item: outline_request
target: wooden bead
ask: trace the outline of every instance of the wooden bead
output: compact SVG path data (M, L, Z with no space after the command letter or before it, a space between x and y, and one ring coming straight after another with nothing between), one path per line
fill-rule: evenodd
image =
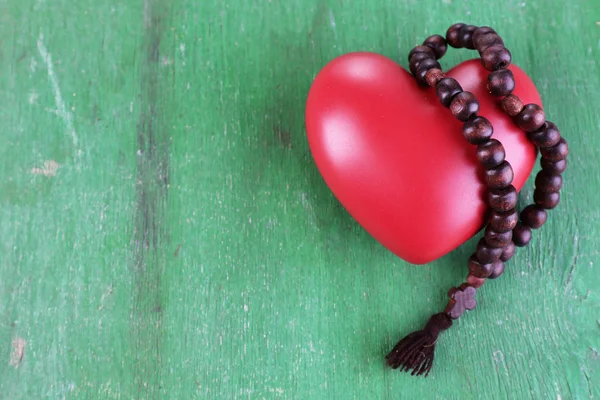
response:
M487 49L492 46L500 46L504 47L504 43L502 39L494 32L487 33L476 38L478 39L473 41L476 48L480 55L481 56L483 52Z
M463 126L463 134L465 138L469 143L474 144L478 144L486 142L493 134L493 128L490 122L485 117L478 116L465 122Z
M556 175L543 170L541 170L537 175L535 180L535 184L536 190L545 193L558 192L562 187L562 177L560 174Z
M490 139L486 142L478 145L477 150L477 157L479 161L486 169L490 169L499 166L505 159L505 150L502 144L498 140L494 139Z
M515 82L513 74L509 69L501 69L493 72L488 75L488 83L487 88L491 95L496 97L507 96L514 90L515 86Z
M476 289L482 287L486 280L485 278L479 278L471 274L468 274L467 277L466 281L469 285L470 286Z
M557 144L551 147L547 148L540 149L542 156L546 159L550 161L558 161L563 160L567 157L568 153L568 145L564 138L561 138Z
M489 221L489 225L494 231L499 232L505 232L514 229L518 221L518 215L515 209L504 212L492 211Z
M447 32L446 33L446 41L449 46L456 48L460 48L460 39L459 35L461 28L465 26L465 24L463 23L457 23L448 28Z
M436 94L442 105L449 107L454 96L461 92L462 92L462 88L456 80L452 78L444 78L439 81L436 87Z
M515 118L515 122L519 127L527 132L533 132L539 129L545 122L545 115L543 109L539 105L533 104L527 104L519 114Z
M475 31L478 27L471 25L464 25L460 30L458 36L459 44L461 48L474 49L473 41L472 36Z
M486 264L479 261L475 256L471 256L468 262L468 266L470 274L476 277L480 278L484 278L490 275L492 271L492 264L490 263Z
M513 234L512 239L515 246L519 247L523 247L527 245L531 241L532 237L532 233L531 228L519 222L515 228L512 232Z
M425 79L427 83L427 85L431 87L435 87L439 81L445 77L445 75L441 69L435 68L433 68L428 70L425 76Z
M410 62L412 58L412 56L418 53L422 53L426 54L429 58L435 58L435 54L432 48L428 46L424 45L419 45L421 46L417 46L410 51L408 57L408 61Z
M430 54L424 53L415 53L411 58L409 64L409 69L413 75L415 75L419 66L420 66L422 62L428 60L435 61L434 57Z
M500 258L501 261L506 262L511 259L514 255L516 248L513 242L512 241L504 247L501 255Z
M540 148L546 148L551 147L555 145L560 141L561 137L560 133L558 129L555 124L547 120L539 129L533 132L529 132L527 135L529 140L536 146Z
M520 98L512 94L505 97L501 102L501 107L504 112L509 116L514 117L518 115L523 109L524 105Z
M472 37L473 43L477 49L477 42L481 36L491 33L496 33L496 31L490 27L486 26L481 26L483 27L479 27L473 32Z
M444 37L440 35L432 35L426 39L423 43L423 45L430 47L435 55L436 59L439 59L444 56L447 50L447 45L446 41Z
M490 190L488 194L488 203L494 211L506 212L516 207L518 200L518 195L514 186L511 185L506 188L493 190Z
M504 270L504 262L500 260L498 260L493 263L492 269L492 273L488 276L488 279L495 279L502 275L502 274Z
M459 120L464 122L471 118L472 116L476 115L479 110L479 103L476 97L472 92L464 91L455 95L452 100L449 108L453 115Z
M520 215L522 222L529 227L533 229L537 229L541 227L547 220L547 211L541 207L535 204L533 204L526 207L522 211Z
M504 232L497 232L493 230L490 226L487 226L484 233L484 238L488 246L496 248L503 248L511 242L512 238L512 231Z
M565 171L567 164L567 160L565 159L557 161L553 161L549 160L544 157L541 157L540 163L543 170L548 172L552 174L560 174Z
M478 260L482 263L491 263L498 259L502 255L503 249L501 248L497 248L488 246L484 238L482 238L478 243L475 254Z
M501 45L493 45L484 50L481 54L481 58L484 68L490 71L495 71L501 69L507 68L510 64L511 60L511 54L508 49Z
M534 192L534 202L538 205L545 209L553 209L559 204L560 200L560 196L559 192L544 193L536 189Z
M426 79L426 75L429 70L434 68L437 69L441 69L440 65L437 61L433 59L423 60L417 68L415 75L418 84L423 87L428 86Z
M485 170L485 177L486 185L491 189L499 189L507 187L511 185L514 178L514 173L512 168L508 162L504 161L497 167Z

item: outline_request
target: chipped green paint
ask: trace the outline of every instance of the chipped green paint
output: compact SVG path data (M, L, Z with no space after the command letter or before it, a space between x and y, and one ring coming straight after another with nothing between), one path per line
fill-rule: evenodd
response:
M0 3L0 118L3 142L0 157L0 399L56 398L361 399L472 399L490 398L580 399L600 397L600 259L598 194L600 190L598 120L600 76L600 3L587 0L540 0L496 2L361 0L343 2L331 0L79 1L6 0ZM529 72L543 96L545 108L570 141L571 153L562 203L528 248L519 251L502 278L481 289L478 308L442 337L432 373L425 381L384 368L383 357L397 339L421 325L428 314L443 307L446 289L460 281L475 240L425 267L413 267L392 256L364 232L334 199L314 167L304 136L303 111L307 91L318 69L335 56L354 50L376 51L405 63L407 51L425 37L459 20L496 27L509 44L516 63ZM465 51L450 51L443 62L446 68L468 57ZM531 181L522 191L522 202L532 200Z

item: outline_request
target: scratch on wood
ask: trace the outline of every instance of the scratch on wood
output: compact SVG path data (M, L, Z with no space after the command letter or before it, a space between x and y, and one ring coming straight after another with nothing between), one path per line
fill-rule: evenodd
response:
M568 278L566 283L565 286L564 294L566 295L570 288L572 284L574 277L575 268L576 268L580 250L579 247L579 238L578 233L575 233L574 238L574 247L575 253L573 257L573 259L569 272Z
M35 175L43 175L47 177L51 177L55 176L60 166L56 161L52 160L48 160L43 163L43 166L40 168L32 168L29 172Z
M23 338L17 337L12 342L12 351L10 357L9 365L17 369L21 363L23 359L26 346L27 342Z
M180 243L174 253L174 257L177 258L182 246Z

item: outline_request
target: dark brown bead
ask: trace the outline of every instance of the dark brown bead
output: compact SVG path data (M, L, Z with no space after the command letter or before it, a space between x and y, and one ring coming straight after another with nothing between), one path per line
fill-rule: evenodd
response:
M515 118L515 122L519 127L527 132L533 132L539 129L545 122L545 114L543 110L539 105L535 104L527 104L519 114Z
M504 262L500 260L498 260L493 263L492 268L492 272L488 277L488 279L495 279L502 275L502 274L504 270Z
M558 129L555 124L547 120L540 128L534 132L531 132L527 134L530 141L535 145L540 148L546 148L551 147L555 145L560 141L561 137L560 133Z
M446 40L448 45L455 48L460 48L460 36L459 36L461 28L465 26L465 24L463 23L457 23L448 28L447 32L446 33Z
M477 99L473 93L466 91L464 91L454 96L451 102L450 106L450 110L455 117L459 120L464 122L471 118L472 116L476 115L479 110L479 103Z
M468 262L469 273L476 277L480 278L484 278L490 275L492 271L492 264L490 263L486 264L479 261L475 256L471 256Z
M429 56L427 57L430 58L435 58L435 54L432 48L428 46L424 45L419 45L421 46L417 46L410 51L408 57L408 61L410 62L412 58L412 56L418 53L423 53Z
M553 161L549 160L544 157L541 157L540 164L543 170L544 170L552 174L560 174L565 171L565 170L567 166L567 160L565 159L557 161Z
M488 203L493 210L502 212L508 211L516 207L518 200L518 195L516 190L514 186L510 185L509 187L502 189L490 190L488 194Z
M490 216L489 225L494 231L501 232L505 232L514 229L518 221L518 215L515 209L504 212L493 211Z
M460 29L458 37L460 48L475 49L473 42L472 36L475 31L478 27L471 25L465 25Z
M452 78L444 78L437 83L436 89L436 93L442 105L449 107L454 96L462 92L462 88L456 80Z
M473 32L472 37L473 43L477 49L477 43L480 37L490 33L497 33L491 27L483 26L484 27L479 27Z
M511 52L502 45L493 45L484 50L481 54L481 58L484 68L490 71L495 71L501 69L507 68L510 64L511 60Z
M477 157L479 161L486 169L490 169L499 166L505 159L505 150L502 144L498 140L494 139L490 139L486 142L478 145L477 150Z
M565 139L561 138L557 144L551 147L547 148L540 149L542 156L547 160L556 162L557 161L563 160L567 157L568 153L568 145Z
M505 161L497 167L490 169L485 169L485 177L486 185L491 189L499 189L507 187L512 184L514 177L514 173L512 168L508 162Z
M479 36L476 40L474 38L474 44L476 48L480 55L488 48L496 45L504 47L504 43L500 36L495 33L491 32L484 35Z
M485 230L484 237L486 242L488 246L498 248L504 248L507 244L511 242L512 238L512 231L502 232L497 232L493 230L490 226L487 226Z
M562 187L562 176L559 174L552 174L546 171L542 170L537 174L535 181L535 185L536 189L544 193L558 192Z
M434 68L437 69L441 69L440 65L437 61L433 59L423 60L417 68L415 75L417 82L420 86L428 86L426 79L426 75L429 70Z
M409 67L411 70L411 72L414 71L413 74L416 78L419 74L419 70L420 71L425 68L425 73L430 69L434 68L441 69L440 64L433 58L425 58L421 59L421 53L414 56Z
M522 222L526 225L533 229L537 229L541 227L547 220L547 211L538 205L533 204L526 207L522 211L520 215Z
M560 196L559 192L545 193L536 189L534 192L534 199L535 203L545 209L553 209L559 204L560 200Z
M439 81L445 77L445 75L441 69L435 68L433 68L428 70L425 76L425 79L429 87L435 87Z
M435 61L434 57L429 54L423 53L417 53L412 56L412 57L409 63L409 68L412 74L415 75L417 71L418 68L422 62L426 60L430 60Z
M501 69L493 72L488 75L488 83L487 88L491 95L496 97L507 96L514 90L515 86L515 82L513 74L509 69Z
M478 243L477 248L475 254L478 260L483 263L491 263L498 259L502 254L502 248L497 248L488 246L484 238L482 238Z
M466 280L469 285L470 286L476 289L482 287L486 280L485 278L479 278L471 274L468 274Z
M512 239L516 247L523 247L527 245L531 241L532 237L532 233L531 229L527 226L520 222L519 222L513 231L512 230L513 235Z
M501 255L500 258L501 261L506 262L511 259L514 255L516 249L514 244L512 241L504 247Z
M489 121L483 117L479 116L465 122L463 126L463 134L467 141L472 144L478 144L486 142L493 134L493 127Z
M426 39L423 43L423 45L430 47L433 51L437 60L444 56L447 50L447 45L446 41L444 37L440 35L432 35Z
M518 115L523 109L524 105L520 98L513 94L512 94L505 97L501 102L501 107L504 112L509 116L514 117Z

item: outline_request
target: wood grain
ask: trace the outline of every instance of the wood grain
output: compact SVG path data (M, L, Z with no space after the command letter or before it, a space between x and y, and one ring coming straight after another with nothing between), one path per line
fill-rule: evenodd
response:
M189 0L81 1L6 0L0 4L0 120L3 141L0 156L0 399L58 398L355 399L580 399L600 397L600 311L599 172L600 2L589 0L466 1L330 0ZM417 43L459 21L495 27L511 50L514 62L530 74L543 98L546 113L569 141L570 153L560 204L526 249L519 249L499 279L478 290L477 307L440 338L434 368L426 380L386 369L382 358L399 338L420 326L445 304L447 289L460 283L479 236L430 266L414 267L394 257L366 234L336 201L316 171L304 136L304 103L312 80L321 67L337 55L356 50L374 51L395 59L407 69L406 53ZM445 69L473 55L451 49L442 64ZM533 200L533 175L519 196L521 207Z

